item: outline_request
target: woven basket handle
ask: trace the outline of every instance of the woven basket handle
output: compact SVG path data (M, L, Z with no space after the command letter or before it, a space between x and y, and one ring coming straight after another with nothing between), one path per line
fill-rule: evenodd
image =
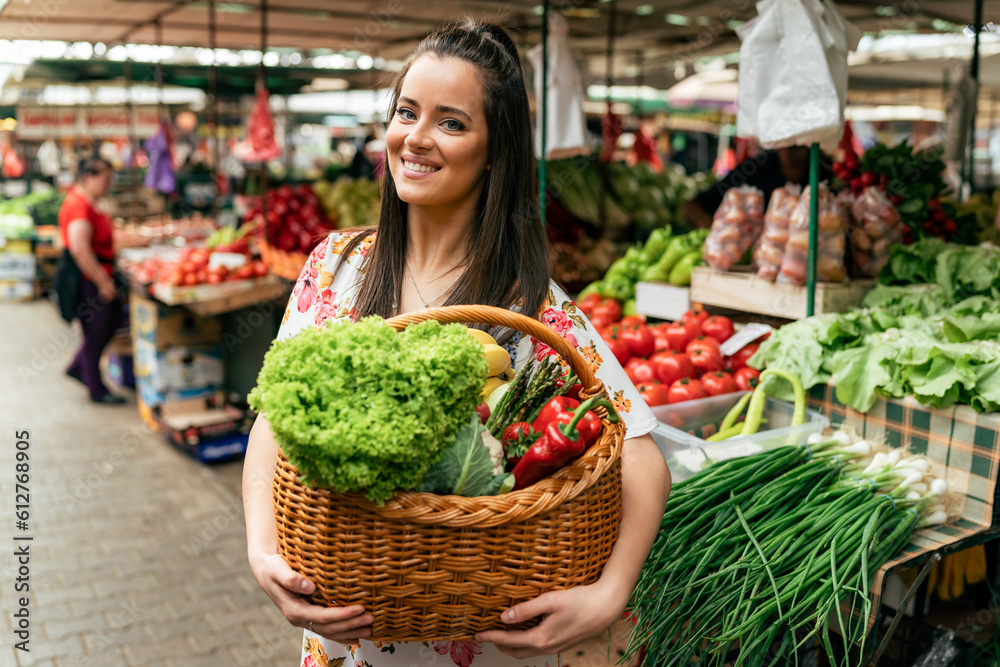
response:
M579 379L583 387L580 393L582 399L605 394L603 383L593 374L589 364L572 345L541 322L523 315L498 307L482 305L461 305L427 309L391 318L386 322L399 332L410 325L429 320L435 320L442 323L473 323L507 327L532 336L554 349L569 365Z

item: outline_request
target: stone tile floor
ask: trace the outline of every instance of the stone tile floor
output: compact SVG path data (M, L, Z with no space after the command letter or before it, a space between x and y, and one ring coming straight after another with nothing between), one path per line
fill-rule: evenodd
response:
M84 387L62 374L79 343L78 325L67 328L47 301L0 305L0 449L5 460L0 461L0 523L5 544L0 545L0 634L0 666L162 667L297 665L301 635L284 620L257 585L246 564L242 506L240 498L241 461L207 467L187 457L141 423L131 392L126 406L96 406L87 401ZM29 654L13 648L18 593L13 590L19 565L13 554L15 545L30 545ZM27 531L15 529L15 432L29 431L30 516ZM610 654L603 635L563 655L563 666L588 667L617 663L622 645L622 626L616 626ZM14 542L14 536L31 537L31 541Z

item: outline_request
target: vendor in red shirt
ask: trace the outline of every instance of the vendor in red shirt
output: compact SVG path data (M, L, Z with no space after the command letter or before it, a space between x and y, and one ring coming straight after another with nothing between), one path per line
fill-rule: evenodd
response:
M78 182L71 190L62 204L59 214L59 223L62 242L69 251L83 275L80 293L80 318L83 334L83 342L66 373L87 386L92 402L107 404L118 404L126 402L109 391L100 378L99 362L104 349L121 322L122 305L117 296L117 289L113 276L115 257L112 219L98 208L97 202L107 195L112 183L114 171L110 163L100 158L89 158L81 163Z

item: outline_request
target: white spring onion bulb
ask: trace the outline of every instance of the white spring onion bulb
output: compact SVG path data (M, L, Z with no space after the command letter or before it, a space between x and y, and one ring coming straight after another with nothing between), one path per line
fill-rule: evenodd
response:
M892 449L887 458L887 462L891 465L895 466L900 460L902 456L902 452L898 449Z
M871 462L862 473L867 474L879 470L887 464L887 455L883 452L877 452L874 456Z
M922 481L923 477L923 473L917 471L913 471L903 479L897 487L903 489L908 489L911 485Z
M945 480L937 478L933 480L930 486L930 493L934 495L942 495L948 492L948 486Z
M920 500L921 496L917 491L911 490L906 494L905 498L908 500L913 500L915 501Z
M839 445L845 446L851 444L853 439L849 433L843 429L838 429L832 436L833 440L837 441Z
M918 458L908 458L900 461L897 465L897 467L903 467L921 471L921 472L926 473L930 471L930 465L927 460Z
M930 514L937 512L945 512L946 510L944 505L940 503L937 503L926 508L925 513Z
M868 456L871 452L871 447L867 440L860 440L852 444L842 447L842 451L855 454L862 456Z
M822 435L818 433L814 433L809 435L807 439L807 445L813 445L818 444L824 441Z
M922 481L917 483L910 486L910 490L916 492L921 495L926 494L928 489L927 484Z
M943 511L935 511L921 519L918 523L918 527L943 524L947 522L947 514Z

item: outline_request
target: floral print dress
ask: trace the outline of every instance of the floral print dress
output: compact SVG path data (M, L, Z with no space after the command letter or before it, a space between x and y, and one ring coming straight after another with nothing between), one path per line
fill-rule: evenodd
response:
M515 659L500 652L493 644L471 641L446 641L382 643L362 640L359 645L342 645L305 630L303 641L301 667L413 667L422 666L453 667L524 667L557 667L558 656L541 656L527 660ZM349 233L330 234L311 254L294 288L283 318L278 339L288 338L309 326L319 327L329 320L350 316L354 296L361 276L358 269L375 238L372 233L354 250L335 280L333 274L340 255L353 236ZM646 435L657 426L657 420L641 398L622 368L589 322L565 293L553 283L540 313L541 321L576 347L602 381L626 426L628 438ZM530 337L516 335L508 348L516 370L529 361L554 353L552 349Z

